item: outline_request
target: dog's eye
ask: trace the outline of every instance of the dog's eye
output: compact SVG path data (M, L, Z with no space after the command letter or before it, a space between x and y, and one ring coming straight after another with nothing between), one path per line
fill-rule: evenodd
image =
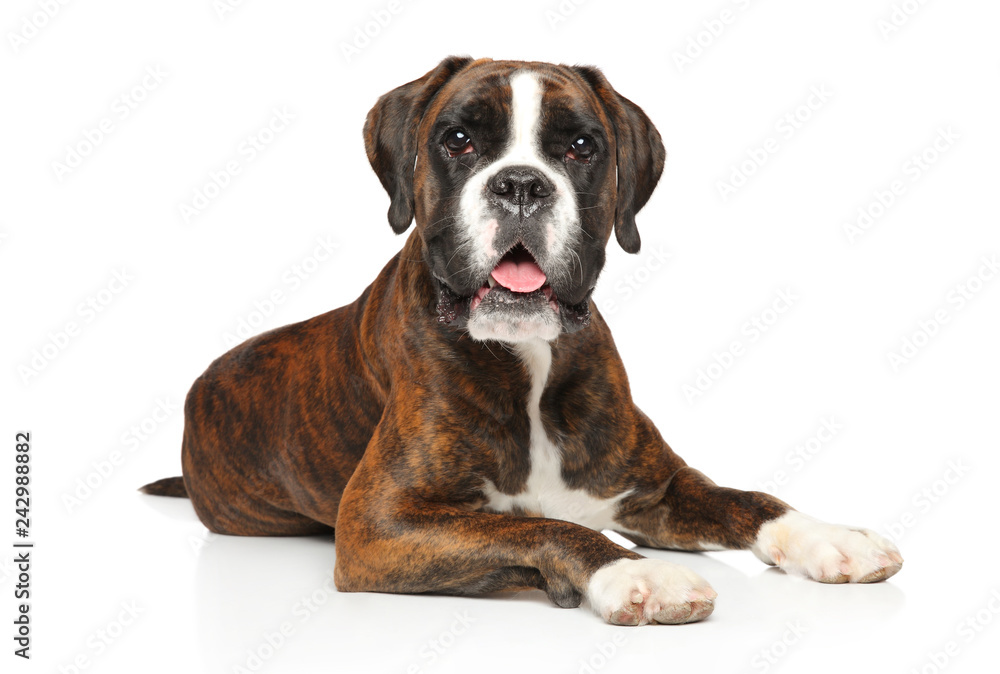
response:
M595 150L595 142L590 138L585 136L581 136L574 141L566 152L565 157L583 163L588 163Z
M473 152L473 148L471 140L466 132L461 129L457 129L449 131L444 140L444 145L451 157Z

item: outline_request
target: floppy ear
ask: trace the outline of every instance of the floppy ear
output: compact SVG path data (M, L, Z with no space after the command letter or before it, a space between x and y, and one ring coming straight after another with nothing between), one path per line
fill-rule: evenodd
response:
M614 127L617 147L617 205L614 228L617 240L627 253L638 253L641 243L634 216L645 204L655 188L663 169L666 153L660 135L648 117L638 106L616 92L599 69L589 66L577 66L573 69L588 83L601 101Z
M391 199L388 220L396 234L406 231L414 217L414 199L413 176L417 150L417 131L425 110L440 88L455 74L471 62L471 57L452 57L445 59L436 67L422 77L382 95L369 113L364 128L365 147L371 165Z

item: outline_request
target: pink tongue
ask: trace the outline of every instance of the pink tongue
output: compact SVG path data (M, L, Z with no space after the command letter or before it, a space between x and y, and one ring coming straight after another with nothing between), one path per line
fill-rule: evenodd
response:
M532 292L542 287L546 281L546 276L533 260L528 260L519 262L504 258L491 273L497 283L514 292Z

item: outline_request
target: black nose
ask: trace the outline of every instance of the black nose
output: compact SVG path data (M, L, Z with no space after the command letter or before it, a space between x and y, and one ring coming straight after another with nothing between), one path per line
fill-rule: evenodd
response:
M538 204L552 195L554 191L554 185L539 170L529 166L512 166L500 170L489 180L488 185L492 192L510 203L522 206Z

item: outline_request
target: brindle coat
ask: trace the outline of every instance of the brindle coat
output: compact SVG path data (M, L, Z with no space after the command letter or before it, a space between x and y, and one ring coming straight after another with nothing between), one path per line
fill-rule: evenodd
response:
M594 571L616 559L641 557L592 529L531 513L503 514L485 511L482 486L487 480L505 495L522 491L530 472L528 398L531 382L523 363L507 349L471 340L454 316L441 314L443 277L461 297L481 283L445 268L454 246L437 223L441 204L451 193L440 177L469 167L443 166L432 152L413 167L419 148L434 145L435 124L447 102L495 91L493 101L476 117L486 144L510 100L503 83L517 63L450 58L423 77L381 97L365 124L365 141L372 166L391 197L390 222L397 233L418 222L405 245L354 303L314 318L254 337L217 359L193 385L186 400L182 475L145 486L147 493L189 496L199 517L210 530L223 534L281 536L336 532L336 585L344 591L475 593L526 587L543 589L559 606L577 606ZM627 377L607 325L589 299L612 229L625 251L640 249L634 218L658 182L665 154L658 134L642 110L615 92L596 68L530 64L544 74L551 99L570 109L583 99L611 135L603 140L613 160L589 169L583 196L582 285L556 289L566 304L582 303L590 312L589 326L568 330L552 343L552 366L540 404L546 434L562 449L562 481L601 499L632 490L621 502L616 519L628 537L643 545L670 549L749 548L762 524L790 510L785 503L767 494L720 488L673 453L649 419L632 402Z

